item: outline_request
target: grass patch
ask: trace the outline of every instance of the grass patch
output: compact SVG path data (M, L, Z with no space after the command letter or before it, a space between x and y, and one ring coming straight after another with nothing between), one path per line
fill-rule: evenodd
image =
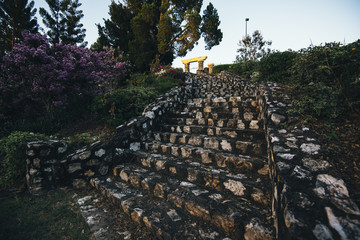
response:
M80 212L73 198L74 192L70 190L58 190L49 193L43 196L33 196L26 194L0 196L0 239L14 240L31 239L42 240L74 239L81 240L89 239L91 233L88 226L82 217Z

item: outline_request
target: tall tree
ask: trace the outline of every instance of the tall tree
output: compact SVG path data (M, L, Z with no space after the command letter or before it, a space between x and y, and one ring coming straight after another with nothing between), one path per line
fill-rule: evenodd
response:
M28 4L28 0L0 0L0 53L12 50L15 43L19 41L22 37L21 32L26 31L33 33L38 32L38 26L37 19L35 16L37 10L34 6L34 1L30 1Z
M221 30L218 29L220 22L215 8L210 4L204 12L203 18L200 13L202 5L202 0L125 0L124 4L112 2L110 6L110 20L104 20L105 26L98 25L99 37L97 41L92 47L92 49L100 50L105 46L110 46L119 49L129 56L129 59L134 63L138 70L148 70L151 64L170 64L176 56L185 56L189 51L193 49L203 34L207 45L206 49L210 50L214 46L219 44L222 38Z
M85 42L84 41L86 34L85 35L86 30L83 28L83 24L79 22L84 16L83 11L78 9L82 4L77 0L64 0L63 4L66 9L64 10L65 24L65 28L64 35L59 38L61 38L61 42L65 44L79 44L84 47L88 44Z
M40 8L39 12L43 20L44 25L48 28L47 34L49 38L49 41L53 44L60 43L60 38L64 35L65 29L65 17L63 13L65 7L62 0L45 0L47 3L49 7L50 12L47 12L44 8Z
M85 36L85 29L83 29L83 24L80 23L81 18L84 16L81 10L77 10L82 4L77 0L46 0L49 7L49 12L44 9L45 8L40 8L40 15L42 16L44 25L48 28L47 34L51 43L54 44L61 42L65 44L80 44L84 46L88 43L84 42Z
M222 39L223 35L223 34L219 28L218 30L218 26L220 25L219 17L217 11L212 4L211 2L204 11L203 19L203 23L201 27L201 31L203 32L203 36L206 44L207 44L206 49L210 50L213 46L218 45Z
M236 56L236 62L238 62L250 60L258 60L270 53L271 51L270 47L272 43L271 41L265 41L260 31L256 30L252 35L253 36L245 36L241 41L240 39L239 44L238 43L239 49L236 51L240 54Z

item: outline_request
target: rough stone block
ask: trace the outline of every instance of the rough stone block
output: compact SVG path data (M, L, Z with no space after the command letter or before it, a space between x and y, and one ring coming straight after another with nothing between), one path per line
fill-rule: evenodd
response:
M188 143L189 145L200 146L202 145L202 138L198 136L191 136L188 141Z
M201 206L195 203L196 202L188 201L190 202L185 202L185 209L192 215L196 217L206 221L210 221L211 218L210 215L209 211Z
M229 179L228 181L224 182L224 184L225 188L231 191L234 195L239 196L243 196L245 193L246 188L244 186L240 181L237 181Z
M251 112L245 112L243 116L245 121L249 121L253 120L254 116L255 115Z
M73 164L69 164L68 168L68 172L71 174L80 170L82 170L81 163L71 163Z
M220 144L222 149L223 150L228 151L232 151L232 148L231 143L226 140L222 140Z
M219 149L219 141L217 139L213 138L204 138L204 146L205 148L214 149L216 150Z

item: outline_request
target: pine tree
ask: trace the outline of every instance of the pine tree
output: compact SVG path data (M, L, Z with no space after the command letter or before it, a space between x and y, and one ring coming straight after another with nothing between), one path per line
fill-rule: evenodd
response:
M206 44L207 44L206 49L209 50L214 46L219 44L222 39L223 35L221 31L217 26L221 25L220 24L219 17L217 11L214 7L212 3L210 3L204 11L203 19L203 23L201 27L201 31L203 32L203 36Z
M86 30L83 28L83 24L79 23L81 19L84 15L82 11L77 9L82 5L78 0L45 0L48 4L50 10L48 13L44 8L40 8L40 15L42 16L44 25L48 28L47 34L52 44L60 43L69 44L79 44L82 46L86 46L87 42L84 42L85 34Z
M39 12L43 20L44 25L49 29L46 33L48 34L49 40L52 44L60 43L61 38L64 34L65 30L65 17L63 13L63 12L65 8L62 0L46 0L50 10L50 12L47 12L44 8L40 8Z
M149 69L150 65L163 64L170 64L176 56L185 56L189 51L193 49L202 35L205 37L205 41L207 45L206 49L210 49L214 46L219 44L222 38L221 30L218 29L220 23L216 9L210 4L204 14L202 18L200 12L202 5L202 1L194 0L125 0L124 4L112 2L110 6L110 19L106 20L104 26L98 25L99 39L91 48L94 50L100 50L105 46L109 46L123 51L135 65L139 71L145 71Z
M64 34L61 38L61 42L65 44L79 44L84 47L88 44L84 41L86 34L85 35L86 30L84 29L83 28L83 24L80 23L81 17L82 19L84 15L82 10L78 10L78 9L82 4L77 0L64 0L63 4L66 8L65 12L64 10L65 22L66 24Z
M4 52L11 51L15 43L19 42L22 37L21 32L26 31L33 33L38 32L38 26L37 19L35 16L37 10L34 6L34 1L28 2L28 0L0 0L0 54L3 54Z

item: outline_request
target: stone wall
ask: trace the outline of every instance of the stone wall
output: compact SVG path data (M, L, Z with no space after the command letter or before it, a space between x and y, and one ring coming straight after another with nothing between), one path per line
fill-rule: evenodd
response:
M270 169L270 177L272 181L273 189L272 208L278 239L360 239L360 212L358 207L350 197L343 180L330 175L328 171L331 167L328 161L323 159L322 149L316 138L309 128L304 126L298 126L290 127L295 117L288 113L292 107L288 97L279 93L280 88L273 82L260 85L258 99L261 110L268 146L268 154Z
M280 94L280 88L275 84L271 83L257 84L242 80L238 77L227 73L223 73L217 76L206 76L188 74L185 86L173 89L146 107L142 116L129 121L116 128L116 136L109 144L105 145L99 142L74 152L70 152L66 143L59 141L36 142L28 143L27 148L27 180L30 191L35 194L65 184L72 184L76 187L80 187L85 184L87 179L93 176L104 175L119 161L126 156L128 150L136 150L140 148L140 143L148 138L152 130L162 124L162 117L167 112L175 110L181 102L194 98L210 98L216 95L225 96L256 95L263 122L267 141L270 172L270 178L272 182L272 211L278 238L283 239L360 239L360 210L351 199L343 180L328 174L331 164L322 158L322 148L312 131L305 126L294 126L294 117L287 111L292 108L290 100L286 95ZM230 82L239 88L228 89L226 82Z
M146 139L149 132L161 124L163 114L177 108L181 101L185 100L192 97L194 92L193 85L194 79L188 74L185 86L175 88L163 95L158 97L155 101L147 106L142 115L127 122L117 127L115 136L109 144L105 144L98 142L92 144L82 149L70 153L67 142L59 141L31 142L27 144L27 149L26 153L27 157L27 171L26 176L28 188L31 193L36 195L50 189L65 185L72 185L78 188L85 186L87 180L93 176L106 175L113 165L120 161L121 157L125 156L126 149L137 150L140 146L140 142Z
M47 190L66 185L72 185L78 188L85 186L85 179L89 178L95 175L106 175L108 172L112 163L113 157L112 151L108 146L104 146L101 142L97 142L85 148L76 151L72 153L69 152L67 143L62 141L47 141L45 142L31 142L27 144L27 173L26 177L29 190L33 194L39 194Z

